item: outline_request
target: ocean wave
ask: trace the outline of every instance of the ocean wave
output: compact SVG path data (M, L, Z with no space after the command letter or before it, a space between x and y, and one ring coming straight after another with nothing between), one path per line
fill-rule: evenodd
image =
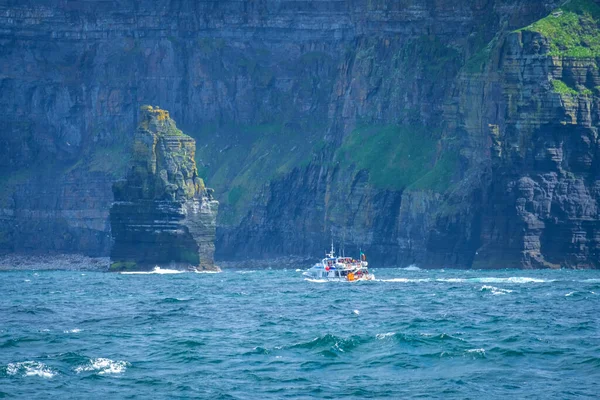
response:
M425 333L420 333L421 338L425 338L424 341L429 342L444 342L448 341L465 342L465 340L461 338L453 336L449 334L443 333L439 334Z
M201 271L198 270L194 271L194 273L201 274L217 274L222 272L220 271L209 271L211 270Z
M168 297L161 300L160 299L160 303L166 304L171 303L175 303L192 301L195 299L193 298L176 298Z
M487 277L476 278L439 278L435 279L425 278L399 278L379 279L375 279L375 281L382 282L411 283L435 282L452 283L517 283L521 284L530 283L547 283L554 282L554 280L548 280L525 277L511 277L507 278Z
M289 349L302 349L326 351L341 352L348 352L354 349L360 345L368 341L369 340L364 340L359 337L342 338L331 334L325 334L325 335L316 337L308 342L297 343L289 347Z
M126 361L115 361L110 359L104 358L89 359L91 360L87 364L81 365L75 368L74 370L76 373L89 372L95 372L100 375L111 374L119 374L125 372L127 368L132 364Z
M421 268L418 267L414 264L412 264L407 267L403 268L399 268L402 270L409 271L421 271Z
M499 288L493 286L487 285L483 285L480 290L481 291L488 291L490 292L494 295L503 295L514 292L512 290Z
M309 351L327 357L336 357L341 353L347 353L360 346L365 343L372 342L373 338L354 336L347 338L340 337L332 334L327 334L315 337L311 340L284 346L276 346L272 348L267 348L259 346L255 347L250 351L242 354L246 356L259 355L270 355L282 350Z
M136 271L120 272L120 274L127 275L140 275L159 274L176 274L185 273L186 271L177 270L169 269L163 269L159 267L155 267L152 271Z
M49 367L43 363L35 361L24 361L26 362L9 363L6 368L7 375L13 376L22 374L24 376L36 376L49 379L57 375L57 372L54 371Z
M63 333L79 333L83 330L82 329L76 328L69 330L64 330Z
M321 279L305 278L304 280L309 282L318 283L325 283L329 282L329 281L325 279Z
M547 280L535 278L525 277L511 277L507 278L491 277L479 277L475 278L445 278L435 279L439 282L458 283L472 282L475 283L517 283L521 284L528 283L547 283L554 282L554 280Z
M466 355L467 355L484 358L486 354L485 349L481 348L476 348L474 349L469 349L465 351Z
M579 299L580 298L588 298L588 293L593 295L597 295L598 294L592 291L572 291L570 292L565 294L564 296L567 297L571 297Z
M474 278L474 280L483 283L550 283L555 281L553 280L547 280L535 278L525 277L515 277L503 278L492 277L488 278Z
M394 332L387 332L389 333L377 334L375 335L376 339L381 340L383 340L387 338L393 337L396 333Z

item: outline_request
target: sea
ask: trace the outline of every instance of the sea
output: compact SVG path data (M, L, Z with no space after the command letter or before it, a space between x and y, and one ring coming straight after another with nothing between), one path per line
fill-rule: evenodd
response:
M305 279L300 269L228 269L221 273L179 273L165 269L143 274L121 274L84 271L36 271L0 272L0 398L47 399L336 399L386 398L500 399L515 398L541 399L600 398L600 271L549 270L539 271L507 270L423 270L411 267L373 270L377 280L356 282L329 282Z

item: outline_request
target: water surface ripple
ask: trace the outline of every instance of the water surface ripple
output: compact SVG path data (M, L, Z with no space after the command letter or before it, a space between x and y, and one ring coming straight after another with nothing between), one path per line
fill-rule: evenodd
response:
M92 398L205 398L209 399L348 398L526 398L593 398L600 395L600 271L424 271L412 269L376 269L377 282L327 283L306 281L296 270L226 271L220 274L178 274L122 275L90 272L28 271L0 273L0 398Z

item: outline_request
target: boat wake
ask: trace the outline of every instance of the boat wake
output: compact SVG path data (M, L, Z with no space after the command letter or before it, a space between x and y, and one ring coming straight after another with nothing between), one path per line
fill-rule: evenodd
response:
M408 278L375 279L376 281L383 282L415 283L428 282L462 283L509 283L516 284L539 283L550 283L556 280L548 280L526 277L511 277L507 278L487 277L482 277L480 278L414 278L416 279Z

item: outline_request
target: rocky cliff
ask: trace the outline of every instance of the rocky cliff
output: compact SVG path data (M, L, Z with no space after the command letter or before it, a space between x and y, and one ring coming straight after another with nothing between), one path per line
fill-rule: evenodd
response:
M361 246L378 265L419 265L429 267L597 267L598 184L596 66L598 29L594 0L573 0L557 10L562 1L506 0L473 1L285 1L122 1L109 2L0 2L0 101L5 129L0 132L0 174L3 184L0 247L13 251L50 250L106 254L110 243L108 208L112 200L111 181L124 175L127 150L138 122L135 111L143 103L161 104L175 115L181 126L201 143L196 154L199 176L209 179L221 204L217 232L217 257L225 258L278 256L284 254L321 254L331 239L344 243L348 252Z
M207 189L198 174L194 158L196 145L194 140L179 130L167 111L151 106L142 106L140 124L134 137L131 167L126 179L116 182L113 187L115 201L109 212L114 243L111 253L111 271L152 269L156 266L183 269L214 269L214 245L218 202L212 198L212 189Z

